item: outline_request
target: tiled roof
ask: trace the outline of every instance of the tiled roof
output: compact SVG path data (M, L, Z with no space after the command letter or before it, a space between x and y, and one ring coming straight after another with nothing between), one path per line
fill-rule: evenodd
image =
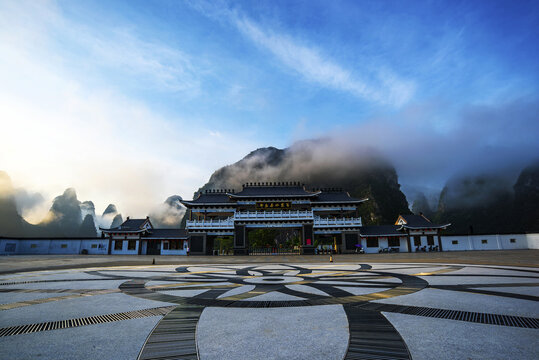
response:
M404 220L406 221L406 225L410 226L411 227L428 227L433 225L428 219L421 215L401 215Z
M305 190L303 186L278 186L272 185L264 186L259 185L255 186L245 186L242 191L235 194L231 194L232 197L299 197L311 197L316 195L316 193L312 193Z
M153 239L173 238L175 239L180 238L184 239L188 238L188 235L187 230L183 229L157 229L154 228L149 232L148 236L144 237L145 238Z
M364 226L360 228L360 235L364 237L373 236L401 236L405 235L405 234L396 230L401 227L397 225L382 225L378 226Z
M101 228L99 229L104 230L110 232L114 231L123 232L140 232L145 229L143 227L144 223L149 219L127 219L127 220L123 222L120 226L114 228L106 229Z
M146 222L147 219L128 219L121 224L119 228L123 230L138 230L142 229L142 225Z

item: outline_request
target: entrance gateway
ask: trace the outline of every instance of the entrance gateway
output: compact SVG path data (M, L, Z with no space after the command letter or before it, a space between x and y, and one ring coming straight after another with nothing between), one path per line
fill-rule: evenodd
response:
M345 252L353 252L359 242L359 232L362 225L361 219L358 215L358 206L369 199L354 199L346 191L336 188L306 190L304 185L295 182L245 183L240 192L222 189L208 190L198 193L194 200L180 202L188 208L188 219L185 226L190 236L190 250L192 254L211 254L213 250L213 242L216 237L233 237L233 251L235 255L249 255L250 249L248 232L258 229L283 229L296 230L299 240L298 250L303 254L315 254L315 240L329 239L331 246Z

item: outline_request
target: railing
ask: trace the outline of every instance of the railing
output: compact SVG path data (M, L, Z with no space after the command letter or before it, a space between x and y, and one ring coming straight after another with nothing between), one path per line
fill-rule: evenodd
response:
M186 227L189 229L200 229L217 228L221 228L234 229L234 222L232 217L229 218L221 220L217 219L203 220L188 220L186 223Z
M295 210L297 211L289 210L284 210L282 211L252 211L236 212L233 220L245 220L274 219L313 219L313 211L305 211Z
M314 228L325 228L349 226L357 227L362 225L361 218L329 218L313 217L312 211L263 211L241 212L237 212L234 217L230 217L226 219L194 220L188 220L186 224L188 229L234 229L234 221L241 220L281 220L279 219L305 220L314 219Z
M314 217L314 227L329 227L356 226L362 226L361 218L328 218Z

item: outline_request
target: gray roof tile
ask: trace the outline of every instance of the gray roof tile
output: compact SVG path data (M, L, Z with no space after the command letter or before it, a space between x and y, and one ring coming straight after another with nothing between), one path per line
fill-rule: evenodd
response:
M365 237L370 236L404 236L404 233L397 230L401 226L397 225L380 225L378 226L364 226L360 228L360 235Z

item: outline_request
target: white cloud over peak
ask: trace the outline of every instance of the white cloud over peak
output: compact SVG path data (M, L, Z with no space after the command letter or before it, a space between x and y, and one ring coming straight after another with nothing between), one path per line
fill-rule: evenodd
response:
M132 97L120 85L99 74L92 64L118 69L148 78L161 88L164 82L170 91L183 91L192 77L182 73L181 66L190 69L189 60L176 62L182 55L180 51L142 38L127 30L107 37L107 30L92 28L92 32L71 28L71 24L54 4L35 2L22 4L6 2L0 4L0 41L5 45L0 48L0 132L3 136L0 145L0 170L6 171L12 179L14 186L43 194L46 204L69 187L75 187L79 200L93 200L98 214L111 202L116 204L123 215L146 216L151 208L173 194L179 194L187 198L210 176L213 170L236 159L238 153L248 153L256 144L242 138L239 131L230 133L218 128L209 128L195 119L184 117L180 114L166 115L154 109L151 104ZM79 51L58 51L58 33L64 33L60 39L76 42ZM208 136L212 131L221 137ZM73 65L80 65L80 69L73 70ZM45 9L47 16L39 17ZM91 54L90 58L84 57L85 52Z

